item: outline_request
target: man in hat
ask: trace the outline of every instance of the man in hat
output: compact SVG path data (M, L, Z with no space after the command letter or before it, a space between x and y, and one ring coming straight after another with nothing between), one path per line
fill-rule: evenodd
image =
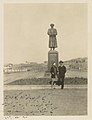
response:
M59 73L58 78L58 85L61 85L61 89L65 88L64 87L64 80L66 71L66 67L64 66L63 61L60 61L59 64L60 64L58 68Z
M57 31L54 27L54 24L50 24L51 28L47 30L49 31L47 33L49 36L49 49L50 47L52 51L53 48L53 51L56 47L57 49L57 38L56 40Z
M51 87L51 89L56 81L57 77L57 70L56 63L53 63L51 69L50 68L51 78L51 82L50 80Z

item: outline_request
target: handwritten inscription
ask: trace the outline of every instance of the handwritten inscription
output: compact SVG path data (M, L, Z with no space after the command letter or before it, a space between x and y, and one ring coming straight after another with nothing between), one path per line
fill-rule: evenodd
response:
M33 90L35 91L9 91L5 92L4 103L4 111L5 115L9 115L9 116L13 115L18 116L18 115L33 116L49 115L53 115L54 110L58 109L57 108L57 107L53 105L52 98L52 91L47 92L44 90L42 91L38 90L40 91Z

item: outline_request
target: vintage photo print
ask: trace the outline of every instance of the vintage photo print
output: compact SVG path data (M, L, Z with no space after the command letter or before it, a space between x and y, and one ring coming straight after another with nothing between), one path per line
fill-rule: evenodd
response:
M88 70L89 72L88 55L89 57L88 48L88 38L89 40L88 33L89 29L88 28L89 22L88 17L89 13L88 4L87 2L81 2L77 3L73 2L59 3L37 3L29 2L21 3L4 2L3 5L3 63L3 73L2 77L3 83L2 81L3 89L2 94L3 98L3 102L2 104L3 108L2 112L5 119L26 118L31 117L64 117L64 120L68 118L65 117L73 117L77 120L77 117L82 118L88 118L89 112L89 102L90 102L88 98L89 94L89 75Z

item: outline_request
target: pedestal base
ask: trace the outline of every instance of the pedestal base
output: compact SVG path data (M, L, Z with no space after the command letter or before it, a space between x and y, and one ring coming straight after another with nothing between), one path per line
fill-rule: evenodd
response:
M56 63L57 68L58 66L58 52L55 50L50 50L48 53L48 70L49 72L53 63Z

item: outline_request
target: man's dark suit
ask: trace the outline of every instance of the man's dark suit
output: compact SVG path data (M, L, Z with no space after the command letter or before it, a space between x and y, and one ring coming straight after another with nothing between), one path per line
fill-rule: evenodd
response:
M63 90L64 86L64 80L66 71L66 67L63 65L64 66L59 66L58 69L59 73L58 78L58 84L63 86L61 87Z

